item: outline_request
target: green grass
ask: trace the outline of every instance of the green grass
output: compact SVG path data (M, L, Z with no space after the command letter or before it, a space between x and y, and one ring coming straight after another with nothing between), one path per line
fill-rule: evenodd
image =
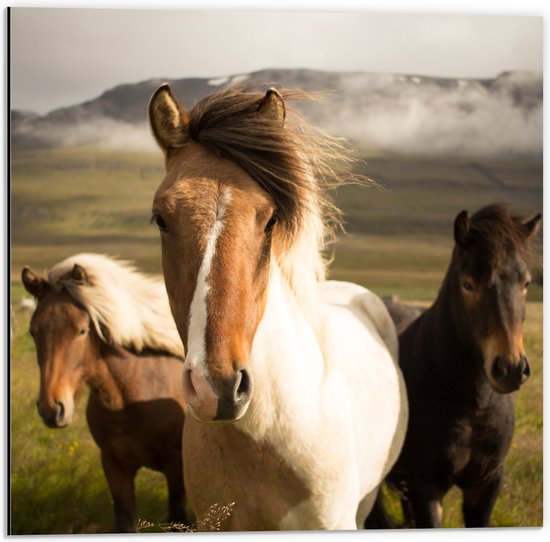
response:
M48 149L13 153L12 160L11 197L12 236L11 253L12 283L11 434L11 528L13 534L108 532L113 524L112 502L100 465L99 452L88 432L84 411L86 395L82 397L74 424L63 430L50 430L41 423L35 405L39 382L34 347L28 332L29 312L22 309L18 301L25 295L19 278L22 265L30 265L40 273L65 257L83 251L99 252L134 260L143 270L160 274L160 246L156 229L149 222L152 197L164 173L160 154L126 153L85 149ZM383 182L385 190L350 187L337 190L336 199L345 212L348 234L327 251L334 258L329 277L357 282L382 295L398 294L403 300L429 302L435 298L449 261L452 248L452 222L462 208L472 211L493 201L511 201L519 211L532 213L542 210L542 173L540 161L519 162L502 160L483 164L501 184L492 183L477 165L458 160L388 157L371 159L365 172ZM512 448L508 456L506 482L493 514L494 526L531 526L542 525L542 284L534 283L530 292L524 343L532 365L532 378L516 396L517 426ZM138 517L157 524L165 519L166 488L161 475L142 468L137 480ZM444 525L448 527L461 526L459 496L455 490L446 497ZM542 242L535 243L532 269L542 276Z
M34 354L34 346L27 332L30 312L16 308L13 317L14 329L13 352L11 367L11 526L13 534L80 533L108 533L113 524L112 501L100 466L99 451L88 432L84 410L86 395L80 400L75 421L67 428L56 430L46 428L40 420L34 403L38 393L39 373ZM532 376L521 391L515 394L517 419L515 436L506 463L506 477L503 491L497 502L493 516L493 526L542 526L543 500L542 467L542 396L542 303L533 302L528 305L525 329L525 343L532 367ZM136 489L139 517L158 524L165 520L166 489L162 475L143 468L138 475ZM460 513L460 494L454 489L444 500L444 527L457 527L462 525ZM399 518L399 509L395 496L389 505L392 514ZM21 287L15 287L13 297L16 307L21 295Z

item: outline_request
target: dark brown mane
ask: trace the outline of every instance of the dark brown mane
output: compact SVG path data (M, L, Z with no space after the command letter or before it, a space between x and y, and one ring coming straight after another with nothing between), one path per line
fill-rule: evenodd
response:
M284 232L292 236L302 224L305 214L314 203L318 204L326 222L339 222L339 211L325 193L325 188L331 184L339 184L330 165L336 161L345 161L340 142L323 134L309 125L295 113L287 110L287 118L284 127L278 120L258 114L258 109L266 94L255 89L233 86L225 90L208 96L196 104L189 114L189 136L224 157L236 163L250 175L274 200L277 207L278 218ZM297 90L277 89L285 102L292 100L312 100L314 96Z

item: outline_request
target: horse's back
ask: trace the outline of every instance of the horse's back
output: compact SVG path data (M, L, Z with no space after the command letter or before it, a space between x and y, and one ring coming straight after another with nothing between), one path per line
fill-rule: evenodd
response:
M319 287L322 300L329 306L345 307L352 312L354 316L360 319L362 323L372 331L374 326L376 333L384 343L392 358L397 364L398 360L398 340L393 322L389 313L381 298L369 290L356 284L342 281L331 281L322 282Z

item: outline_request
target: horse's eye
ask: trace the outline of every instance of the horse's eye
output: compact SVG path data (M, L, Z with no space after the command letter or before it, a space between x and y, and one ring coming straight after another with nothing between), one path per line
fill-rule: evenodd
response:
M267 223L264 230L266 232L264 233L268 233L271 232L277 221L277 217L276 213L273 213L273 214Z
M79 329L79 330L77 334L78 336L82 336L86 334L88 330L88 328L83 328Z
M153 213L152 221L154 221L161 232L167 232L168 230L167 224L161 215L157 213Z
M473 290L473 286L472 283L466 280L464 282L463 280L462 286L465 291L470 292Z
M528 289L531 283L531 281L529 280L525 282L524 287L526 289Z

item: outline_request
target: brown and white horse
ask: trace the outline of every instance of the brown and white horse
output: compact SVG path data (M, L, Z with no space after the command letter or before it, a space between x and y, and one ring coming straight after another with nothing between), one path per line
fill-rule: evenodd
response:
M330 218L338 215L326 194L328 161L335 156L333 141L286 112L285 100L300 97L298 91L264 92L231 88L204 98L188 114L163 84L150 100L149 115L154 136L165 153L166 175L153 200L153 218L161 232L164 275L172 311L186 350L183 390L190 414L184 429L186 491L197 518L214 503L235 503L233 514L223 528L230 530L327 529L352 529L362 526L382 481L401 449L407 422L406 392L398 364L395 328L381 300L368 290L350 283L325 282L325 263L321 257Z
M35 343L40 373L40 389L37 406L41 418L48 427L56 428L68 426L73 417L75 400L85 383L90 389L86 415L90 431L101 452L102 466L113 497L115 517L115 531L120 532L136 531L134 479L139 468L145 466L164 473L168 486L168 521L185 523L183 473L181 441L186 408L181 389L184 351L170 312L164 285L161 280L143 275L126 263L102 255L84 253L72 256L55 265L49 272L47 281L25 266L22 275L23 286L39 301L29 326Z

